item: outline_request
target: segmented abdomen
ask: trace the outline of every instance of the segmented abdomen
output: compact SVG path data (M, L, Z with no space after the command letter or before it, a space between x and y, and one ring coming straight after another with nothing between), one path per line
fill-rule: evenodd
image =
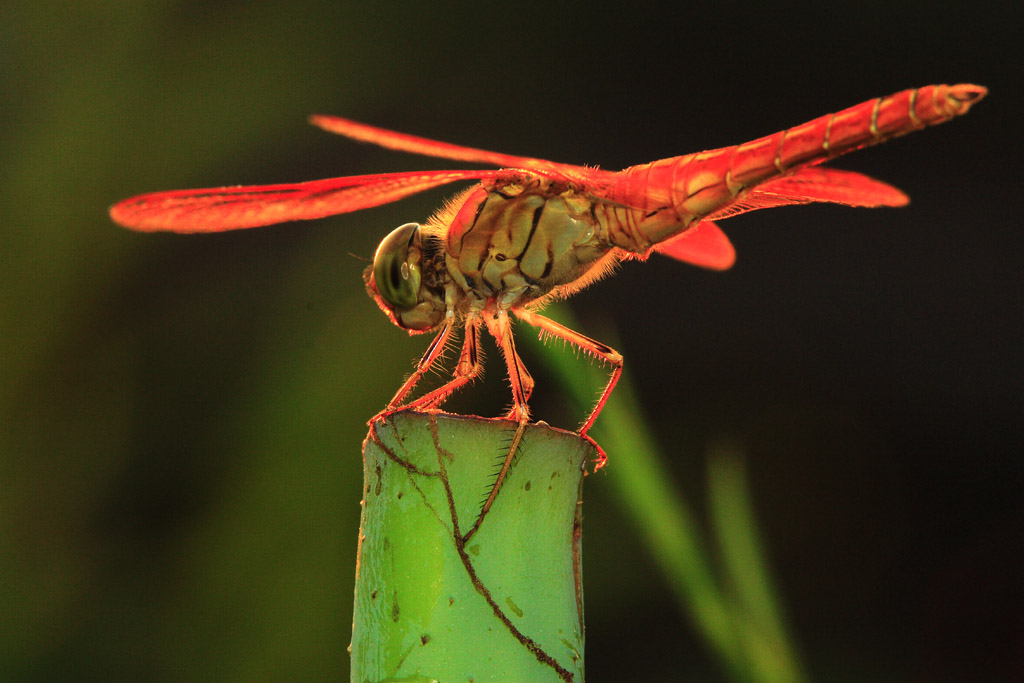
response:
M873 145L927 126L942 123L966 112L973 102L985 94L985 88L973 84L926 86L867 101L855 106L743 144L654 162L625 169L615 187L614 199L649 214L671 206L684 226L722 209L731 202L743 197L746 191L760 183L865 146ZM658 242L668 235L637 235L649 243Z

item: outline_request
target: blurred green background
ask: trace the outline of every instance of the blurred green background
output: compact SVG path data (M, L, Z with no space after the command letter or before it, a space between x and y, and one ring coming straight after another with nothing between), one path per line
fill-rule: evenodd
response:
M593 3L360 3L293 0L264 2L7 2L0 16L0 680L346 680L365 421L384 405L427 342L394 329L365 295L360 274L380 238L400 223L423 219L447 194L442 190L345 217L209 236L140 235L112 226L105 211L115 200L153 189L309 180L332 176L453 166L355 144L305 125L309 113L329 113L465 145L609 168L740 142L906 87L965 80L990 86L992 95L960 121L845 158L836 164L893 182L913 197L909 208L874 211L811 206L756 213L723 223L740 253L734 270L717 275L661 259L635 263L571 301L585 334L614 329L658 442L673 455L665 471L700 506L708 445L727 437L743 445L765 542L792 630L812 677L823 681L1024 679L1024 437L1024 277L1019 182L1022 70L1017 8L979 3ZM610 467L587 482L585 540L588 680L722 680L722 670L666 596L665 585L606 489L627 452L610 452ZM563 409L559 391L534 355L537 416L570 428L583 416ZM452 405L497 415L507 399L494 347L487 380Z

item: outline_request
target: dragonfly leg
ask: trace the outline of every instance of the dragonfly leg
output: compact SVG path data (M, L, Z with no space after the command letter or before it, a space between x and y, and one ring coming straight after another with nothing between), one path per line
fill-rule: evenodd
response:
M527 369L516 351L510 323L506 309L500 309L495 315L487 318L488 329L499 345L504 356L512 392L513 405L507 417L520 422L527 422L529 415L528 401L534 387L534 380Z
M504 481L511 468L512 462L522 440L528 421L524 419L518 423L516 431L511 442L509 450L504 459L502 466L489 490L488 495L473 525L461 540L466 543L479 528L493 504Z
M459 358L453 371L452 379L443 385L412 401L405 407L418 408L436 408L453 393L463 386L476 378L482 370L482 363L479 351L479 339L480 321L478 316L468 315L465 322L465 334Z
M428 347L412 373L405 381L389 402L386 407L370 420L371 424L379 419L388 417L402 407L402 403L418 382L444 352L451 334L453 324L452 319L448 318L440 331Z
M593 409L582 425L578 432L582 436L586 437L586 433L592 425L603 408L611 394L621 375L623 366L623 357L617 351L606 345L585 336L548 318L525 309L513 309L514 313L525 322L539 328L544 332L562 339L589 354L597 357L612 366L610 378Z
M534 386L534 381L516 351L510 323L507 312L504 308L499 308L498 312L492 317L487 318L488 329L499 345L504 355L513 396L513 405L508 417L517 423L510 446L495 480L491 487L474 524L463 537L464 543L476 533L494 502L511 467L529 421L529 412L528 401Z

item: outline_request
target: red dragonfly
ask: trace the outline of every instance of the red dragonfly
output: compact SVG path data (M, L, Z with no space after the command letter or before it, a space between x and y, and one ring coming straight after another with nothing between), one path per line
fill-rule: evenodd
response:
M826 201L857 207L902 206L909 200L899 189L860 174L820 167L824 160L960 116L988 92L982 86L961 84L926 86L879 98L743 144L660 160L614 172L459 146L378 128L337 117L313 116L312 123L331 132L392 149L435 157L499 166L499 170L454 170L390 173L343 177L302 183L159 192L124 200L109 210L114 221L133 230L190 233L216 232L333 215L382 205L440 185L467 180L480 181L456 196L423 224L402 224L382 241L364 277L370 294L393 323L412 334L438 330L419 363L378 417L385 417L403 408L438 409L449 395L480 375L479 334L484 325L502 349L512 390L511 418L525 426L534 382L515 349L509 314L611 365L610 379L578 433L585 437L611 393L622 371L623 357L613 349L537 313L546 303L569 296L611 272L620 259L645 259L654 252L706 268L727 269L734 263L734 248L714 222L756 209ZM464 327L463 345L449 382L410 401L414 386L442 355L455 327Z

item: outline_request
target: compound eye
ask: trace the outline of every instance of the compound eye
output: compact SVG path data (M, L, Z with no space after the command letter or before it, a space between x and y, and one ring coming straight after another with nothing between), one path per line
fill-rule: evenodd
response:
M411 309L417 304L420 282L420 272L418 258L411 264L409 260L409 253L418 235L419 224L408 223L392 231L379 245L374 258L373 271L374 282L379 293L386 302L397 309Z

